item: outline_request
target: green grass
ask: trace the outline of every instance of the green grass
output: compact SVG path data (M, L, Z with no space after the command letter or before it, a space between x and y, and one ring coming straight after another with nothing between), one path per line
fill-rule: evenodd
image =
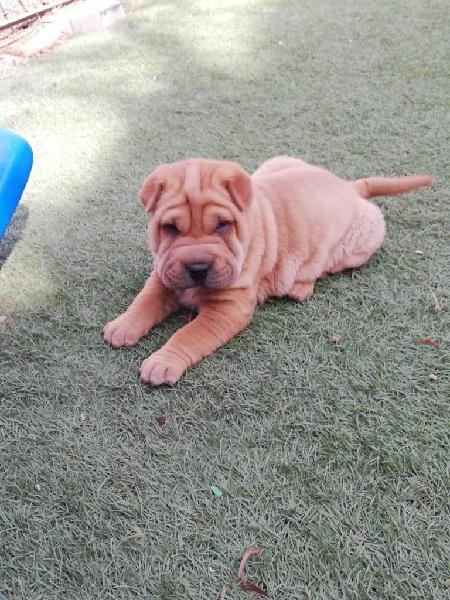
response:
M249 580L265 585L275 599L445 599L448 595L450 549L449 476L450 385L449 326L450 239L448 217L449 119L449 5L445 0L259 1L243 1L128 2L126 19L107 31L72 39L0 82L0 122L28 136L35 151L35 166L18 218L1 247L0 313L9 317L0 327L0 592L15 600L216 599L224 582L230 587L228 599L249 598L234 582L240 557L251 544L267 548L249 564ZM248 330L192 370L173 389L144 387L137 379L138 364L185 321L177 315L132 349L113 351L101 342L100 328L131 301L150 269L145 244L145 215L135 200L142 178L156 164L193 155L234 159L250 170L276 153L292 153L350 178L381 173L433 172L436 186L404 197L381 200L389 228L384 248L352 279L347 273L322 281L308 304L273 300L258 310ZM439 350L416 343L423 336L437 339ZM211 484L224 490L222 498L211 498ZM444 307L435 312L431 289ZM166 426L156 424L157 415L167 416Z

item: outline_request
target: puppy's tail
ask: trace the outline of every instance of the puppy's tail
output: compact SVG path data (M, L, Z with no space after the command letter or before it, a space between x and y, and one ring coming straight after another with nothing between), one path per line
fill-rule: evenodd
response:
M394 177L377 177L360 179L353 182L359 195L366 199L378 196L386 196L397 195L411 191L420 188L432 185L433 181L433 177L429 175L412 175L414 176Z

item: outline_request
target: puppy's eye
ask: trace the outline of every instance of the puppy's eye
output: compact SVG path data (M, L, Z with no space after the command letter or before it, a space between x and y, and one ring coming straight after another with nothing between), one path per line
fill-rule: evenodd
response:
M220 221L216 227L215 231L220 234L225 233L228 229L230 227L230 223L227 221Z
M163 224L162 227L163 231L171 235L176 235L180 233L179 229L173 224Z

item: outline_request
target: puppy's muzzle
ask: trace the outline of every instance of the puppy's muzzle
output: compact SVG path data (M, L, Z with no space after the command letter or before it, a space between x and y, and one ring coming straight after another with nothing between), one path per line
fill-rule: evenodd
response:
M203 284L208 274L210 268L210 264L198 262L199 263L190 263L185 265L188 272L193 281L197 284Z

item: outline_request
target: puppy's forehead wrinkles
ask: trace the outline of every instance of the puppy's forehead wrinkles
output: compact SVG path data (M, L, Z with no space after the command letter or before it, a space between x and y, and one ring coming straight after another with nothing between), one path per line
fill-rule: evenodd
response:
M186 167L185 173L184 184L184 192L189 202L190 201L194 201L198 197L201 190L201 169L200 165L194 162L189 162Z

